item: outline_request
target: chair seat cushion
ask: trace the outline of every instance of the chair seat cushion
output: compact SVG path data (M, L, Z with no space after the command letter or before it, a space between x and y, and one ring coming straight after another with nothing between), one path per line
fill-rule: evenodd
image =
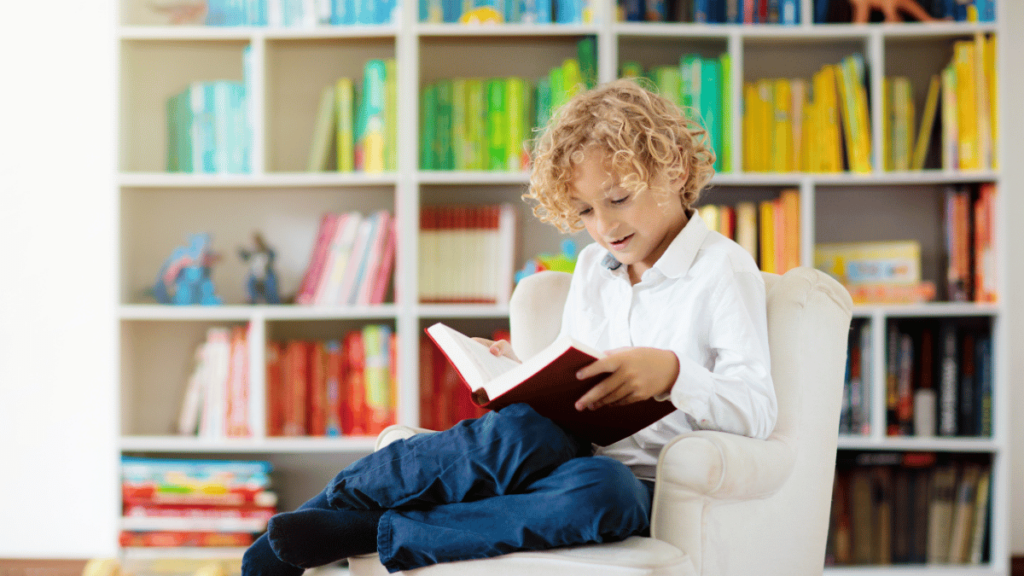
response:
M601 576L696 576L688 556L671 544L651 538L631 537L621 542L564 548L540 552L520 552L494 558L435 565L401 573L419 576L464 576L475 575L500 576L568 576L572 575ZM386 576L388 573L375 554L350 558L352 576Z

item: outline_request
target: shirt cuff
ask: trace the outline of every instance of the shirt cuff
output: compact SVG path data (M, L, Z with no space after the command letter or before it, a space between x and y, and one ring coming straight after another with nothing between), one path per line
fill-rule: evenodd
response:
M709 400L714 392L714 383L710 372L703 366L688 358L681 357L676 353L679 366L679 374L669 393L661 394L654 398L659 401L670 400L677 409L689 415L697 422L706 422L709 416L710 404Z

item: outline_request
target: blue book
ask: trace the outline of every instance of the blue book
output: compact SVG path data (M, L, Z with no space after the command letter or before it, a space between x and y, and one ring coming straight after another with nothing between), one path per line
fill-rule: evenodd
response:
M332 0L332 14L331 21L332 25L342 26L347 25L352 25L356 23L356 0Z
M356 24L369 25L378 24L378 0L356 0L357 9L356 18Z
M582 5L582 0L557 0L556 18L556 22L562 24L575 24L583 22Z
M693 15L693 23L710 23L710 0L694 0Z
M222 26L226 25L228 14L228 0L207 0L207 12L204 24L210 26Z
M819 24L827 23L828 9L829 11L830 0L814 0L814 23ZM751 0L742 0L745 2Z
M636 22L643 21L645 8L644 0L623 0L622 3L625 20L629 22Z
M800 6L801 2L798 0L782 0L780 7L779 22L784 25L798 25L800 22Z
M521 21L524 23L552 23L552 0L520 0L521 4Z

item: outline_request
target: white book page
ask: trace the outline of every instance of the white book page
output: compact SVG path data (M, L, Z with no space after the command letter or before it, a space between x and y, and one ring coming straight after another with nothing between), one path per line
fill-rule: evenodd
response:
M448 355L451 361L467 381L474 391L478 389L485 383L519 366L518 362L503 356L495 356L489 352L488 347L457 331L443 324L439 323L431 326L428 330L438 344Z

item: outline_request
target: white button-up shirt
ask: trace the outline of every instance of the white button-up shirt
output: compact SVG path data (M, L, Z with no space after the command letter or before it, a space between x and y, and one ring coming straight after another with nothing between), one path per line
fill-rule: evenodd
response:
M696 211L653 267L644 272L639 283L632 286L625 267L597 244L588 245L579 255L563 314L560 336L569 335L602 351L625 347L650 347L674 351L679 361L679 374L669 393L658 400L670 400L678 410L628 438L595 452L623 462L640 478L653 480L660 449L677 434L695 430L716 430L767 439L774 427L778 410L771 376L767 331L765 286L761 274L749 253L727 237L708 229Z

